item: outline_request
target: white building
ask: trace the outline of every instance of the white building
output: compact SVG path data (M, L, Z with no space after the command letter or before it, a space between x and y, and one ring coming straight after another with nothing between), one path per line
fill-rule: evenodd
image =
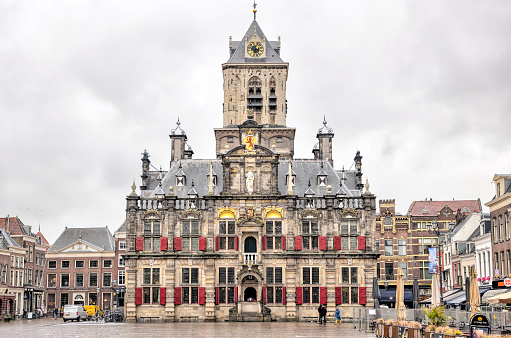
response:
M492 273L493 269L492 264L492 252L491 229L491 224L489 214L483 214L481 221L480 219L479 231L478 235L472 238L475 245L475 252L476 268L478 279L481 279L479 285L491 285L492 281Z

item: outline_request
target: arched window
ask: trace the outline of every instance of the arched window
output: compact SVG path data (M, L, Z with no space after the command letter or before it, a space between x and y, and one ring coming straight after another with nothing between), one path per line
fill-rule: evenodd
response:
M270 79L269 84L269 89L270 93L268 98L269 100L269 109L270 113L275 113L277 108L276 84L275 78L273 75ZM271 116L272 120L270 122L271 124L275 124L275 116L273 115Z
M263 97L261 91L262 82L258 77L254 76L249 79L248 86L247 107L257 113L262 111L262 101Z

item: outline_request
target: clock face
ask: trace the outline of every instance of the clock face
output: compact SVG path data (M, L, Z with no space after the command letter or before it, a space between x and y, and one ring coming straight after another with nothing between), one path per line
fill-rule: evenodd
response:
M250 56L254 57L258 57L262 55L264 50L263 45L259 42L251 42L247 47L247 51Z

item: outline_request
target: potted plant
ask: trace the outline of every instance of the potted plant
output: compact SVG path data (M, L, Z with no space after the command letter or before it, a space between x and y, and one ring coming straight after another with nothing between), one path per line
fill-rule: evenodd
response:
M451 329L447 329L444 335L444 338L454 338L456 336L461 336L463 334L460 330L456 329L449 328Z
M434 325L429 325L425 330L424 334L424 338L433 338L433 334L431 333L434 333L436 329L436 326Z
M444 336L449 329L450 331L450 328L449 327L441 326L436 328L434 336L436 337L434 338L444 338Z
M444 326L447 322L447 316L444 314L443 309L441 306L438 306L434 307L429 310L423 309L428 319L430 324L434 325L437 328ZM444 332L436 332L436 329L435 332L436 333L442 334ZM441 336L439 335L435 335L435 338Z
M398 320L394 322L394 327L392 333L392 338L398 338L403 336L405 330L408 325L408 322L406 321L402 321Z
M383 318L378 318L376 321L376 336L379 337L383 337L383 330L384 332L383 326L384 328L384 322Z
M10 313L8 312L7 312L4 318L5 323L6 322L10 322L8 321L12 320L12 317Z
M422 336L421 331L422 327L420 323L416 321L413 321L408 323L408 328L407 330L408 334L408 338L421 338Z
M393 319L389 319L385 321L384 326L384 332L383 336L386 338L391 338L392 336L392 325L394 324L394 320Z

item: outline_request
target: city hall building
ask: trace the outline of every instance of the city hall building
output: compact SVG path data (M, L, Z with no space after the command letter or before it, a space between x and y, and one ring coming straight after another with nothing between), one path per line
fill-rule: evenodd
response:
M341 306L342 316L352 316L353 308L372 306L372 283L380 250L376 245L376 204L367 182L363 183L361 153L354 151L354 163L348 160L347 167L353 166L353 170L335 169L332 158L334 133L325 120L318 121L317 144L312 147L313 159L294 159L295 128L287 126L286 84L289 65L280 56L280 41L269 41L256 21L254 9L254 20L240 41L229 41L230 53L228 61L222 65L224 94L223 127L215 129L216 158L209 160L194 159L186 134L179 122L171 134L171 157L168 171L151 170L149 153L143 152L140 192L134 183L126 204L126 320L189 321L294 321L317 315L318 304L325 304L331 317L337 305Z

